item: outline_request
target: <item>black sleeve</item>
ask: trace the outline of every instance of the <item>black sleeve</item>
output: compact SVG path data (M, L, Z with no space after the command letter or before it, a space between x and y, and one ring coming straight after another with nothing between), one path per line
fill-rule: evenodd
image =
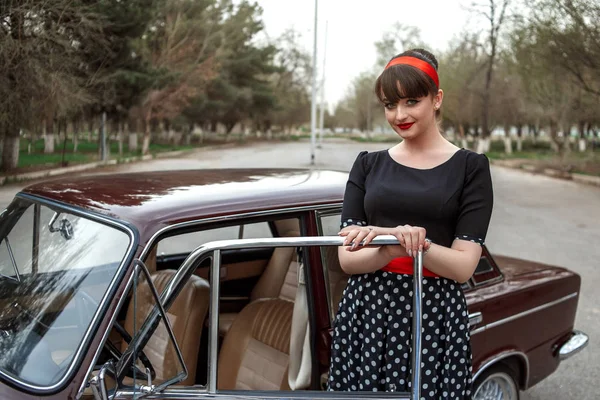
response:
M349 174L349 178L347 182L344 196L342 214L341 227L343 228L347 226L354 225L364 226L368 224L364 208L365 185L366 173L366 165L367 151L360 152L353 165Z
M489 162L488 158L484 154L473 154L470 155L467 161L465 181L461 196L456 228L455 235L455 239L468 240L483 245L485 240L492 212L493 202L493 193Z

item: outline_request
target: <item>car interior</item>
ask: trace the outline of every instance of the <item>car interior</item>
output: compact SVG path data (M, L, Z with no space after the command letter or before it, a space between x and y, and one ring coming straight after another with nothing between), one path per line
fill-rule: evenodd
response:
M290 390L288 374L294 305L298 287L298 269L301 262L299 248L278 248L223 251L220 275L221 287L219 321L218 390ZM194 274L184 286L167 312L176 339L188 371L188 377L177 385L203 386L207 383L210 288L209 281L210 259L197 266ZM165 345L168 339L165 330L157 329L144 349L144 353L154 368L156 382L161 382L177 374L180 369L174 355L164 353L176 350ZM169 253L161 250L160 241L148 254L145 262L157 291L161 292L188 254L184 252ZM122 326L132 335L142 324L154 304L145 281L141 279L137 289L136 304L131 300L118 317ZM322 258L328 265L331 305L335 310L348 278L342 271L337 260L337 247L322 247ZM300 237L300 218L294 217L261 222L268 224L272 237ZM129 344L113 331L110 338L118 349L124 351ZM311 385L294 389L319 389L320 382ZM132 382L127 378L124 383Z

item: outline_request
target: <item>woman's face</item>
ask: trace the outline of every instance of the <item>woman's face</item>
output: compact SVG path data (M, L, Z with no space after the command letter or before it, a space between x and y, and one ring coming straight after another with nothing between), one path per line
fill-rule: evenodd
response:
M404 139L408 139L413 138L431 129L436 123L436 111L441 105L442 96L441 91L435 96L429 96L417 98L403 98L397 103L393 104L388 102L384 102L385 112L386 119L395 132Z

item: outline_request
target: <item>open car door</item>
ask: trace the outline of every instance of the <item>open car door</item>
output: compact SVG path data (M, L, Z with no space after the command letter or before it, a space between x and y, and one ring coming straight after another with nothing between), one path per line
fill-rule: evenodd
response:
M221 396L240 397L240 391L218 390L219 312L221 256L222 251L239 249L293 247L301 249L304 255L310 247L334 246L339 248L345 239L336 235L322 237L285 237L262 239L247 239L216 241L205 244L192 251L165 287L160 296L160 302L155 304L116 366L110 366L116 377L117 382L122 381L127 371L137 373L142 379L141 383L130 392L137 395L151 395L160 398L160 392L167 396L204 397L217 398ZM206 386L181 387L172 385L184 379L187 372L184 365L167 317L168 311L181 289L192 276L197 266L207 259L212 259L210 273L210 301L208 323L209 330L208 345L208 377ZM290 359L287 379L291 390L308 388L312 369L316 355L309 353L316 347L310 341L316 336L310 334L309 309L305 282L309 277L307 269L300 267L298 271L298 290L295 301L290 340ZM170 338L177 349L175 354L181 363L181 373L157 385L152 384L151 370L144 361L143 351L153 331L160 325L162 320ZM395 399L420 399L421 377L422 285L423 277L422 252L414 258L413 316L412 331L418 333L412 336L412 365L417 365L412 376L412 393L388 393ZM355 398L357 393L347 392L329 392L302 390L288 393L285 397L307 396L312 399L332 399ZM381 236L372 241L372 246L391 245L398 245L397 239L392 236ZM282 392L273 392L259 391L260 398L281 398ZM149 279L149 274L141 262L137 261L140 273ZM381 393L361 393L361 398L382 397ZM155 288L151 294L157 296ZM97 396L103 400L107 397Z

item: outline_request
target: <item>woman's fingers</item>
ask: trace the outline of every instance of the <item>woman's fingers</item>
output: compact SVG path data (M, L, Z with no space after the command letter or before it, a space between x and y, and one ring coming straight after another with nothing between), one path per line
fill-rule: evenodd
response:
M422 248L422 246L424 239L424 233L422 236L422 241L421 238L421 230L423 230L423 228L418 227L414 227L411 229L412 249L411 248L413 257L417 255L419 248Z
M345 246L349 245L352 242L359 232L359 229L352 229L354 230L346 231L345 234L345 238L343 244Z
M363 242L363 246L368 246L374 238L378 235L377 230L374 230L376 229L368 227L369 231Z
M426 230L421 227L415 227L408 225L396 227L397 234L395 235L403 246L408 255L412 257L416 256L419 250L426 250L425 246ZM400 236L402 239L401 241Z
M362 241L369 235L370 231L366 229L361 229L357 236L355 237L352 245L350 249L350 250L354 250L356 249L360 246Z
M404 246L409 256L411 257L413 256L412 252L413 246L413 237L411 233L411 231L412 227L408 225L405 225L403 231L402 231L405 242Z

